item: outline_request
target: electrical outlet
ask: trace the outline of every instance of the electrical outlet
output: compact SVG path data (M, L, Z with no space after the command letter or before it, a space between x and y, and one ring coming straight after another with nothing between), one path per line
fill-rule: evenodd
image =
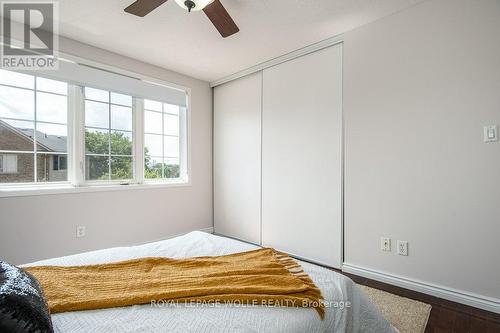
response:
M397 242L398 250L398 254L404 256L408 256L408 242L406 241L402 241L398 240Z
M391 242L390 238L385 237L381 237L381 250L383 251L390 252L391 250Z
M492 142L496 142L499 140L498 133L498 126L496 125L492 125L488 126L484 126L484 142L490 143Z
M78 238L85 237L86 235L86 227L84 226L77 226L76 231L76 237Z

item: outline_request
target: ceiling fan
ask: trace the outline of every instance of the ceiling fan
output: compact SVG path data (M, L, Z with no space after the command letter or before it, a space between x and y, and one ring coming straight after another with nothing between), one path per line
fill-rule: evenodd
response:
M174 0L178 5L190 12L203 10L213 24L224 38L232 35L238 32L239 29L227 11L219 0ZM168 0L137 0L126 8L125 12L141 17L145 16Z

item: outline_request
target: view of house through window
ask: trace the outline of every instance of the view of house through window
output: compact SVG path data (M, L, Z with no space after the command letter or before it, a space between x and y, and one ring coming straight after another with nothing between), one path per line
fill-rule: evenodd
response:
M174 105L148 100L144 100L145 138L145 179L180 178L180 123L179 119L180 115L181 107Z
M63 158L67 158L67 139L68 87L66 83L35 76L0 70L0 156L2 167L0 173L0 183L15 183L50 182L67 181L67 163L62 167L54 168L54 161Z

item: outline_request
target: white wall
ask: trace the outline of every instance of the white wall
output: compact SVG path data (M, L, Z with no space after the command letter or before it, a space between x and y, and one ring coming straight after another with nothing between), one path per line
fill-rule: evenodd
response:
M500 143L483 144L483 125L500 124L500 0L431 0L344 35L344 102L346 151L345 166L345 261L350 264L481 295L500 299L500 241ZM380 251L380 236L409 241L409 257Z
M40 259L71 254L89 250L132 244L162 239L197 229L211 228L213 224L212 203L212 93L207 82L202 81L70 40L62 38L59 49L63 52L192 88L191 127L191 145L192 185L187 187L122 191L5 198L0 198L0 259L19 264ZM87 237L75 239L76 225L85 225L87 229Z

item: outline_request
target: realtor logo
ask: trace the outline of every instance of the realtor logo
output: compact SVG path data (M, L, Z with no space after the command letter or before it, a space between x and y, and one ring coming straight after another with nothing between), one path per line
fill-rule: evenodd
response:
M5 69L26 70L37 70L42 69L47 70L58 69L58 25L55 19L58 12L58 3L53 1L0 1L2 21L2 35L1 60L0 67Z

